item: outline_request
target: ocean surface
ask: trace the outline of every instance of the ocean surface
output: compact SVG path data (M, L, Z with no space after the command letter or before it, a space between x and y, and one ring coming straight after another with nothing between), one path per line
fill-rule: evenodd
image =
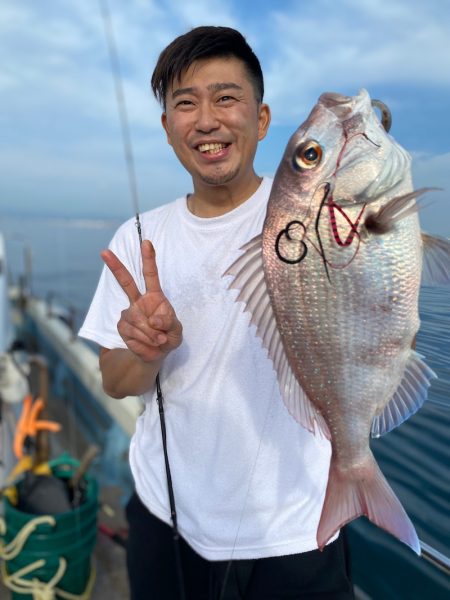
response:
M426 361L439 377L432 382L428 400L419 412L400 427L384 437L373 441L372 448L381 467L415 525L420 539L450 558L450 304L450 288L425 288L421 290L420 306L421 326L417 339L417 350L426 357ZM25 256L31 256L31 290L36 296L45 297L51 294L54 302L74 311L77 325L81 324L95 289L102 267L100 252L108 243L120 222L112 220L2 217L0 221L0 229L5 237L8 265L12 281L16 283L30 262ZM384 537L380 542L381 549L385 542ZM378 529L373 536L380 535ZM364 523L360 518L356 523Z
M103 264L100 254L101 250L106 248L115 231L122 222L115 220L88 219L48 218L0 217L0 228L5 238L8 267L13 282L18 283L20 277L31 270L30 284L32 293L36 296L45 298L51 295L54 303L74 311L77 326L81 324L91 301Z

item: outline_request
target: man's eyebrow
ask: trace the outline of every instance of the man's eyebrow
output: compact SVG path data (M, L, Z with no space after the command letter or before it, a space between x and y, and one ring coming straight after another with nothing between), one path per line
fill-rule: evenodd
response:
M233 82L225 82L221 83L214 83L207 86L207 89L211 91L221 91L226 89L230 89L243 90L243 88L237 84Z
M179 88L173 91L172 92L172 98L185 94L190 94L194 93L195 88L191 87L188 87L184 88Z
M241 91L244 89L237 84L233 82L219 82L217 83L208 84L207 89L210 91L219 92L228 89L235 89ZM187 87L183 88L178 88L172 92L172 98L175 98L181 95L188 94L195 94L197 88L193 87Z

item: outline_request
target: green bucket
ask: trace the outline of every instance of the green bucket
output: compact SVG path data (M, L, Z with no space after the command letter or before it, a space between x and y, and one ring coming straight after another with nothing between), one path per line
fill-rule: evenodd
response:
M79 539L87 539L92 533L96 533L97 521L97 516L96 513L87 517L81 522L77 524L75 536L73 528L62 531L58 531L58 523L53 527L48 524L39 524L33 532L27 539L23 548L27 552L43 551L44 547L46 551L58 550L62 547L66 548ZM4 536L5 546L15 539L24 526L18 528L13 526L9 520L7 530Z
M76 595L84 593L91 574L91 555L96 543L98 499L98 486L96 480L86 475L85 477L86 489L83 503L73 510L51 516L56 524L41 523L31 532L18 555L6 562L6 570L9 576L38 560L44 561L42 566L21 577L28 580L36 579L47 584L55 575L60 565L60 558L65 558L67 565L64 574L54 587ZM24 527L38 516L17 510L5 496L4 501L4 517L6 525L6 531L3 537L5 545L11 542ZM54 476L63 479L70 479L80 462L65 454L49 463ZM12 599L17 600L32 600L32 596L24 587L24 592L13 592ZM61 597L56 593L56 599Z

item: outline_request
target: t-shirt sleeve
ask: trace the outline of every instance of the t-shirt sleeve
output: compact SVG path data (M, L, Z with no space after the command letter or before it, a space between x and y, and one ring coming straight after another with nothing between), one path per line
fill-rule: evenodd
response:
M104 266L91 304L78 335L96 343L108 349L117 348L127 348L117 330L117 324L123 310L129 307L129 301L126 295L108 268ZM127 222L119 228L112 240L109 247L127 268L131 274L141 292L145 289L142 273L138 236L133 222Z

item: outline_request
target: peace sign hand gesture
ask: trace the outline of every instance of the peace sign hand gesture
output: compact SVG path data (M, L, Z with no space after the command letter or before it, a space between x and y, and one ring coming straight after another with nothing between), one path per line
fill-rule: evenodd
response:
M154 362L162 359L172 350L178 347L182 341L182 326L176 315L174 310L161 289L156 262L156 257L154 248L150 241L144 240L141 246L143 273L146 290L144 294L140 293L132 276L123 264L111 250L106 250L101 253L102 258L127 296L131 306L122 312L117 327L119 333L130 351L136 355L144 362Z

